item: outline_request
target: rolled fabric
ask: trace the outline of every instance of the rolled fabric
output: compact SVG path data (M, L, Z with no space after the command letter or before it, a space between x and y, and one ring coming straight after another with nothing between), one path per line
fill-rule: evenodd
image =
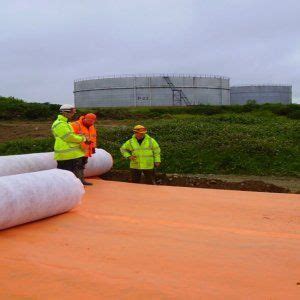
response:
M77 179L73 173L68 171L56 169L43 171L0 177L0 230L52 216L66 212L70 210L79 204L84 193L84 189L79 179Z
M113 159L111 155L106 151L102 149L96 149L95 153L92 157L88 158L88 162L84 171L84 176L87 177L95 176L103 174L107 172L112 168L113 164Z
M0 176L5 176L25 173L34 172L45 170L53 169L57 167L57 163L54 159L54 152L47 152L45 153L38 153L18 155L0 156ZM85 176L94 176L103 174L110 170L113 164L113 160L111 155L103 149L96 149L96 152L89 160L85 170Z
M35 172L45 170L53 169L57 167L57 162L53 159L54 155L53 152L48 152L44 153L38 153L18 155L0 156L0 176L4 176L20 174L25 173Z

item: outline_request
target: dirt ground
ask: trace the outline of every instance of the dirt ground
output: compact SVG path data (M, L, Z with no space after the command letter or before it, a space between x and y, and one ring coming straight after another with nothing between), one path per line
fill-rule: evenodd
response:
M20 121L13 121L15 122L7 121L1 121L0 124L1 129L0 132L0 143L2 143L23 138L43 138L51 136L51 127L52 123L51 121L47 122Z
M186 175L178 174L168 174L156 173L156 185L179 186L186 187L219 189L266 192L281 193L300 193L300 179L288 177L272 177L260 176L226 175L204 174L184 174ZM129 171L121 170L111 170L110 172L101 176L102 179L117 181L130 182L130 175Z
M44 122L38 121L0 121L0 125L1 129L0 134L0 143L6 142L23 138L44 138L52 136L51 129L52 121L42 121ZM103 127L113 127L123 125L124 121L106 120L102 120L100 126L100 123L96 124L96 128ZM127 121L125 121L125 124L127 124Z

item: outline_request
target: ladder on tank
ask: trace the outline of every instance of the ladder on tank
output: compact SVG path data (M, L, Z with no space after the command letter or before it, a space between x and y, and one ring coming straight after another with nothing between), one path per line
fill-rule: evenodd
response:
M173 106L175 106L177 104L182 105L182 102L183 100L187 107L188 106L192 105L188 98L187 97L182 90L175 87L175 86L170 79L171 78L167 76L163 76L163 77L168 84L172 91Z

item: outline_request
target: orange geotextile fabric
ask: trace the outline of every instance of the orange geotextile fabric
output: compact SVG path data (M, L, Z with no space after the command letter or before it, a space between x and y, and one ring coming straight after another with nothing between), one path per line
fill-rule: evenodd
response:
M300 195L247 192L139 185L105 181L93 179L94 186L87 188L82 204L71 212L65 214L0 232L0 299L300 299L300 253Z

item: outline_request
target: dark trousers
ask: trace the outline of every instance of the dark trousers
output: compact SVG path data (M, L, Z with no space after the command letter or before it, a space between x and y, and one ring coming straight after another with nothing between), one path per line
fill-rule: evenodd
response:
M67 170L73 172L75 176L81 180L82 180L83 176L84 162L84 157L80 157L80 158L73 159L60 161L57 161L57 168Z
M88 157L83 157L82 159L83 169L85 169L85 167L88 162Z
M148 184L155 184L155 179L154 181L155 176L154 173L154 169L146 170L134 169L130 169L131 175L131 179L132 183L140 183L141 181L141 177L143 173L145 178L145 183Z

